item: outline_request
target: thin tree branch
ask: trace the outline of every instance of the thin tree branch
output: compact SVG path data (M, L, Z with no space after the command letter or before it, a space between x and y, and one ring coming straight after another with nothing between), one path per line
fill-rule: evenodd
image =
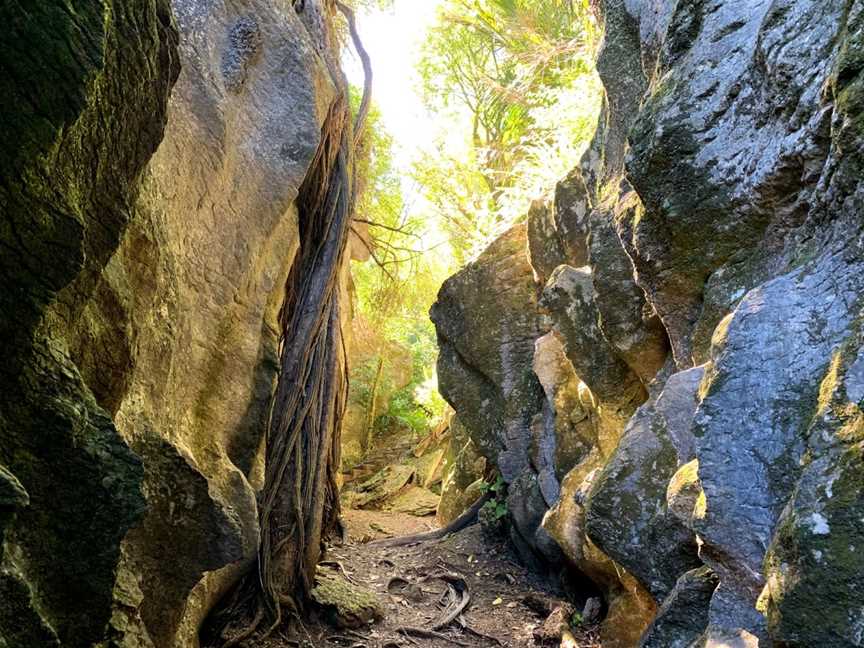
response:
M354 125L354 144L356 148L359 144L371 104L373 73L370 57L363 44L357 29L354 11L349 7L339 0L335 0L336 6L346 19L354 46L361 60L364 72L364 92Z
M408 236L418 239L422 238L414 233L405 231L404 227L394 227L382 224L382 223L364 219L354 218L354 222L359 223L366 224L370 226L383 229Z
M351 226L351 230L355 235L363 244L369 252L371 257L376 264L389 279L395 281L395 277L386 269L386 263L382 263L375 253L372 247L358 231Z

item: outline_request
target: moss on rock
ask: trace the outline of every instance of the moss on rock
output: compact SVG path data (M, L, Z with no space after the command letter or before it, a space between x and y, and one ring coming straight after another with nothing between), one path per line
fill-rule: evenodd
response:
M316 578L315 586L311 592L312 599L330 615L332 623L342 628L360 628L383 618L383 607L375 594L369 590L348 582L343 576L325 568L319 568Z

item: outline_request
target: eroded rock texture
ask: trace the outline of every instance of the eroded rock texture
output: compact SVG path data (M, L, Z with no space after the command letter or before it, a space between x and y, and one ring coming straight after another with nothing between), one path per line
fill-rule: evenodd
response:
M456 411L470 438L481 453L492 460L508 484L518 483L520 514L513 527L515 540L526 556L538 549L534 537L545 509L537 472L531 466L532 423L541 410L544 398L543 388L532 369L535 342L543 333L532 269L527 259L527 227L519 224L499 238L474 262L444 283L430 314L438 332L440 352L438 363L439 389Z
M655 611L635 603L648 594L660 611L642 641L645 646L858 646L864 634L860 520L864 391L861 329L864 316L864 221L861 124L864 111L864 4L857 0L755 0L641 1L607 0L598 7L606 32L596 63L606 91L596 135L579 168L559 183L554 200L535 203L528 218L530 258L546 312L575 378L589 395L596 435L560 482L560 497L542 522L568 559L605 590L611 607L604 629L608 640L634 646L640 639L612 633L616 606L640 610L645 624ZM472 332L488 345L481 357L494 356L496 330L486 326ZM551 418L561 420L577 408L570 401L557 403ZM473 276L491 294L504 285L494 277ZM470 338L465 338L458 356L474 367ZM458 415L467 419L474 404L453 398ZM497 428L486 423L485 439Z
M255 492L261 481L259 451L278 362L277 314L297 244L296 195L319 141L321 125L333 96L333 80L321 54L327 46L317 2L307 2L302 17L281 1L245 0L239 2L78 0L4 5L3 69L2 235L2 408L0 412L0 527L3 531L0 639L10 646L194 646L200 621L238 572L253 558L258 542Z
M0 159L3 251L0 260L2 315L0 321L2 404L0 411L0 461L3 465L4 492L12 490L15 518L4 530L0 583L3 593L0 635L8 645L90 645L100 639L111 612L113 587L124 535L141 520L146 505L142 490L143 466L77 368L65 328L81 313L96 290L100 271L117 247L134 209L141 173L162 138L169 90L177 73L176 37L167 2L79 2L44 2L34 6L5 3L0 13L6 26L2 38L2 151ZM5 495L4 518L8 515L9 496Z

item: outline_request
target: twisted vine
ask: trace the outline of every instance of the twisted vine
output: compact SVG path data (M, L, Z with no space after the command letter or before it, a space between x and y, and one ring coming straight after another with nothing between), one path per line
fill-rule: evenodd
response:
M259 498L260 544L256 569L241 580L226 608L217 614L217 645L233 646L257 632L266 618L270 623L264 637L282 624L286 615L301 618L314 583L316 567L320 558L322 538L338 524L339 507L336 477L340 456L340 425L347 401L348 377L340 315L339 275L345 252L355 200L354 153L368 114L371 97L371 64L359 36L353 11L338 0L333 4L346 18L354 45L363 62L366 79L360 108L352 125L346 80L333 63L330 73L337 82L338 94L322 127L321 140L297 199L300 231L300 249L289 274L281 313L280 370L266 437L265 458L265 484Z

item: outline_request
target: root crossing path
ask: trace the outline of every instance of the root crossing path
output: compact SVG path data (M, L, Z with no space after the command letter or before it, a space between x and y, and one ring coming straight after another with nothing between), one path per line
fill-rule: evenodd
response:
M325 610L310 624L289 638L272 637L264 644L268 648L291 646L313 648L442 648L455 646L512 648L544 645L571 648L595 648L600 646L593 629L577 627L554 636L562 621L571 621L574 608L563 602L563 593L521 565L507 543L486 538L477 523L442 538L401 546L391 546L373 541L394 537L426 533L433 530L432 519L400 514L366 511L345 511L346 542L327 551L323 565L332 575L350 586L367 590L377 602L380 619L372 623L349 618L349 626Z

